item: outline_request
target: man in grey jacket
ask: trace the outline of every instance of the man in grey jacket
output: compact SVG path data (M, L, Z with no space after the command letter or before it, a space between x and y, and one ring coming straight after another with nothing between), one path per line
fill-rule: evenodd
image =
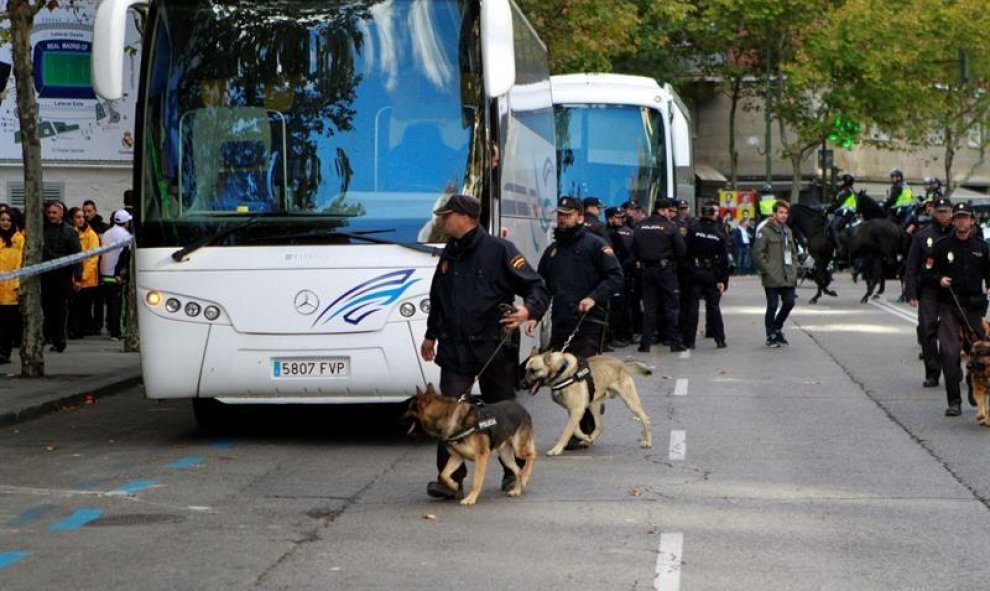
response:
M783 325L794 306L796 298L795 291L797 280L797 251L793 233L787 226L789 203L778 200L773 206L773 215L758 227L752 251L753 261L761 277L761 282L765 290L767 305L765 316L766 347L778 348L789 344L782 332Z

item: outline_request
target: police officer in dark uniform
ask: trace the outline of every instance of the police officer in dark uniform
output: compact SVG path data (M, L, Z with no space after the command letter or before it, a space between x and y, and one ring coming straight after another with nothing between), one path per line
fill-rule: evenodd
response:
M626 273L625 278L626 285L625 292L629 307L632 335L632 341L637 340L642 324L642 279L641 270L634 265L630 273ZM621 205L621 209L625 214L625 226L634 232L647 216L638 201L631 199Z
M599 353L604 329L607 321L606 308L611 295L622 288L623 282L621 267L612 247L598 236L589 232L582 222L582 202L576 198L565 196L558 199L557 226L554 231L554 241L542 255L537 271L545 281L553 302L550 348L559 352L568 338L577 329L567 351L579 357L590 357Z
M694 343L694 335L689 339L683 333L687 323L687 312L689 308L688 300L692 291L684 288L692 281L693 272L689 264L678 265L678 281L680 288L678 325L682 331L682 338L684 343ZM672 220L677 226L679 232L686 241L689 230L698 220L690 214L690 206L687 200L681 199L676 201L676 207Z
M987 308L987 291L990 286L990 246L974 232L975 219L972 208L966 203L959 203L953 207L953 229L949 236L934 246L934 270L940 279L938 344L940 349L948 405L945 416L959 416L961 412L960 384L963 376L960 364L960 355L964 342L964 332L968 341L985 340L982 320Z
M610 314L610 347L619 348L627 346L632 339L632 327L629 300L627 295L631 290L630 284L635 273L635 260L632 254L634 232L625 225L625 215L621 209L614 207L609 207L605 211L608 236L622 268L624 279L624 285L612 296Z
M539 320L548 308L549 295L543 282L512 243L489 234L479 226L481 207L479 200L471 196L454 194L434 213L441 218L443 231L450 238L441 255L430 290L430 309L425 337L421 345L421 355L426 362L434 361L441 367L440 390L444 396L457 397L469 392L477 375L483 401L490 403L514 398L515 373L518 362L518 351L504 331L512 331L528 320ZM461 491L452 491L438 480L428 484L427 494L440 498L457 498ZM449 456L443 443L438 446L437 467L442 470ZM506 469L502 485L506 491L515 484L512 473ZM462 465L452 476L459 484L468 472ZM524 298L523 305L508 311L516 294ZM479 375L487 361L489 366Z
M684 351L678 324L679 306L679 292L677 276L677 265L686 256L686 245L674 222L661 212L677 206L672 200L660 200L656 209L656 213L643 221L635 231L634 236L633 252L642 275L644 311L639 352L649 352L654 334L658 309L664 309L667 338L672 352Z
M726 348L724 325L719 307L720 299L728 283L729 271L727 239L717 220L717 208L713 205L705 205L702 209L702 217L689 229L686 241L687 245L687 263L685 267L689 270L688 281L681 285L681 289L688 292L686 317L686 324L683 328L684 347L694 348L699 316L699 302L702 297L706 300L706 325L710 335L715 340L717 348Z
M952 233L952 204L947 198L939 198L934 203L933 222L914 235L907 259L905 279L905 296L911 307L918 307L918 339L921 346L925 369L924 387L938 387L941 366L938 345L939 299L939 278L934 269L935 260L934 255L935 247Z
M582 203L584 211L583 224L591 233L600 237L611 245L610 239L604 226L599 218L602 208L602 204L598 197L585 197Z

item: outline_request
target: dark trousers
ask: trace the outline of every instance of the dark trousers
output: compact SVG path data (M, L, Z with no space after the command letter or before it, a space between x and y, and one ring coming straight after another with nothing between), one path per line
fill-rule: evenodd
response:
M15 342L19 340L17 333L21 326L18 306L16 305L0 305L0 358L9 360Z
M700 272L685 286L689 294L687 301L688 308L685 312L685 325L683 331L684 338L683 345L694 349L699 319L700 299L704 298L706 305L706 330L708 335L718 343L725 342L724 325L719 305L721 296L718 291L714 276L710 271Z
M67 338L67 303L70 277L60 273L50 273L42 276L41 282L42 290L42 306L44 318L43 325L43 332L45 339L51 342L53 349L64 350Z
M71 338L80 338L86 335L90 328L92 323L92 312L94 295L100 291L98 284L97 286L82 289L70 295L68 313L68 333Z
M678 325L679 307L679 291L676 273L671 268L650 267L643 270L643 319L640 345L644 347L650 347L652 343L658 315L658 310L662 310L665 320L665 326L667 339L670 346L680 345L680 333Z
M962 331L972 336L971 327L976 333L975 340L984 340L986 336L983 331L982 316L981 311L965 310L965 320L961 310L953 304L940 304L939 309L938 342L948 404L952 406L961 404L960 384L963 378L963 374L960 362L960 358L963 345Z
M486 404L515 399L516 370L518 363L518 349L503 347L478 379L482 399ZM440 388L441 395L452 398L458 398L465 393L469 393L474 381L474 375L456 373L441 367ZM437 462L438 474L443 470L450 456L445 445L440 441L437 450ZM461 483L467 474L467 466L463 465L452 474L452 480Z
M625 280L625 286L626 300L629 304L630 330L632 331L641 330L643 322L642 297L642 276L640 270L633 268L627 274Z
M106 306L106 325L109 336L119 338L123 337L123 298L124 284L108 283L103 283L102 285Z
M921 345L924 362L926 379L938 380L941 373L941 362L938 343L939 309L937 287L921 287L918 303L918 325L917 329L918 339Z
M105 292L102 285L98 285L92 291L90 303L91 307L89 316L90 320L90 324L84 328L86 334L99 335L103 328L105 320Z
M609 339L613 340L630 341L632 336L630 310L624 289L612 295L610 302Z
M781 330L796 302L795 287L781 287L773 288L765 287L767 306L765 316L765 326L767 338Z

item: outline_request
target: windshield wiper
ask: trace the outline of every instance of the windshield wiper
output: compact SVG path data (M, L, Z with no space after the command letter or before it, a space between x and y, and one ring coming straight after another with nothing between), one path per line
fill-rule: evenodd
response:
M347 232L332 229L328 230L310 231L283 234L272 236L264 236L246 241L251 242L266 240L274 241L296 239L336 237L336 236L378 244L394 245L436 256L440 254L441 250L426 244L401 242L375 237L370 234L390 233L396 231L392 229L359 230L352 232Z
M181 262L190 254L195 251L230 235L241 231L251 226L258 221L259 216L253 216L245 221L229 226L205 238L185 246L178 250L172 253L171 258L176 262Z

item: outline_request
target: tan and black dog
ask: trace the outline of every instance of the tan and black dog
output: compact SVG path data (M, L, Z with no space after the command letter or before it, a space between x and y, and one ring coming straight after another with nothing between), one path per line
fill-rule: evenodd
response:
M475 406L464 400L456 400L438 395L433 385L429 384L425 391L418 389L409 410L426 434L443 442L450 453L450 458L440 474L440 481L451 490L457 490L458 486L451 476L466 460L476 462L470 491L460 502L463 506L476 504L483 485L488 462L493 451L497 453L502 463L516 475L516 485L506 493L511 497L519 496L528 484L537 456L531 417L524 407L513 400ZM525 459L525 465L520 471L515 458Z
M968 348L964 346L962 355L966 362L966 368L972 387L973 398L969 402L974 402L977 407L977 420L980 425L990 427L990 408L988 408L988 398L990 398L990 340L973 340ZM983 331L990 339L990 324L984 317L983 322ZM971 336L963 329L963 340L967 340Z
M556 445L547 452L548 457L561 454L572 435L586 446L590 446L603 432L602 407L604 399L619 396L630 410L642 423L643 434L641 448L650 448L652 444L652 421L643 409L630 370L643 375L651 375L652 371L642 363L631 361L624 361L605 355L590 357L583 363L572 354L552 351L541 353L534 350L524 364L525 370L523 385L529 388L532 395L543 385L551 387L553 400L568 411L568 421ZM596 427L592 433L586 434L579 429L579 422L587 408L594 416ZM593 394L589 393L589 387L593 387Z

